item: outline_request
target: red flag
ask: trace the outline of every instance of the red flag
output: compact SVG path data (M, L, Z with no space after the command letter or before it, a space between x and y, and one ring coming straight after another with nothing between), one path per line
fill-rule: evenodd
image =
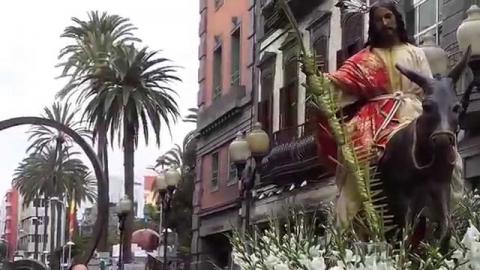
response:
M71 241L73 240L74 232L76 217L76 206L74 192L73 190L72 197L69 208L70 209L69 218L69 240Z

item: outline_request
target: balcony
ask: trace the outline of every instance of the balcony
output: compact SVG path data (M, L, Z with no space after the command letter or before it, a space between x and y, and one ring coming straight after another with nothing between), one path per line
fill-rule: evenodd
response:
M462 129L469 130L469 131L476 130L480 130L480 121L477 120L480 119L480 94L479 92L475 92L471 94L470 98L470 102L466 113L463 119L462 120L461 125ZM461 96L458 97L461 98Z
M198 118L198 129L200 134L205 135L210 133L221 126L222 123L224 123L241 112L241 108L245 105L250 102L250 95L246 96L246 90L245 86L239 85L232 85L230 89L227 93L223 94L223 96L221 92L217 93L213 102L211 105L199 113Z
M278 131L273 134L272 143L272 149L268 155L263 159L260 170L262 184L277 184L279 185L302 182L305 180L322 180L327 176L332 175L333 171L328 165L324 158L319 155L320 151L320 147L317 141L317 134L321 132L320 128L312 123L307 123L296 127Z

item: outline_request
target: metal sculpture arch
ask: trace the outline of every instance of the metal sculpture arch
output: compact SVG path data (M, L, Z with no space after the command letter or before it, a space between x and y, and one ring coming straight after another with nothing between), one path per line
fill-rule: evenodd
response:
M24 125L41 125L50 127L62 131L73 139L82 149L92 164L97 181L97 202L98 214L94 225L93 236L91 241L85 251L85 255L78 262L86 264L93 255L96 248L100 240L102 231L101 228L106 224L108 217L108 208L109 200L107 186L107 180L106 180L100 163L96 154L89 144L77 133L68 127L55 121L39 117L18 117L0 121L0 131L13 127Z

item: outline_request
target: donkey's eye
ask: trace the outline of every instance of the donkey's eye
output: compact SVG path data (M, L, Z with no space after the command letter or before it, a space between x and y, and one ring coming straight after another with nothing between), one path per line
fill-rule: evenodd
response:
M452 107L452 111L455 113L460 113L462 109L461 105L460 104L456 104Z
M423 104L422 103L423 111L427 112L431 112L433 109L433 104L432 104L429 102L425 102Z

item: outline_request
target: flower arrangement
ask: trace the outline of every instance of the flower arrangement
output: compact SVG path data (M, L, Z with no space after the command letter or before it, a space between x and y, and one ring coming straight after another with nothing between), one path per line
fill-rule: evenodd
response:
M262 230L257 227L252 235L245 235L237 231L230 237L233 248L232 254L234 263L242 270L405 270L409 269L430 270L461 270L480 269L480 235L478 219L467 220L467 225L463 231L461 225L465 223L465 213L476 216L480 209L480 195L465 195L462 202L455 212L454 218L457 229L454 234L451 251L446 254L441 254L438 247L432 244L423 243L413 251L408 242L409 236L408 232L393 246L384 242L360 242L354 231L339 231L337 227L331 204L322 207L324 211L319 215L297 210L289 210L287 217L272 217L268 227ZM324 216L323 220L316 216Z

